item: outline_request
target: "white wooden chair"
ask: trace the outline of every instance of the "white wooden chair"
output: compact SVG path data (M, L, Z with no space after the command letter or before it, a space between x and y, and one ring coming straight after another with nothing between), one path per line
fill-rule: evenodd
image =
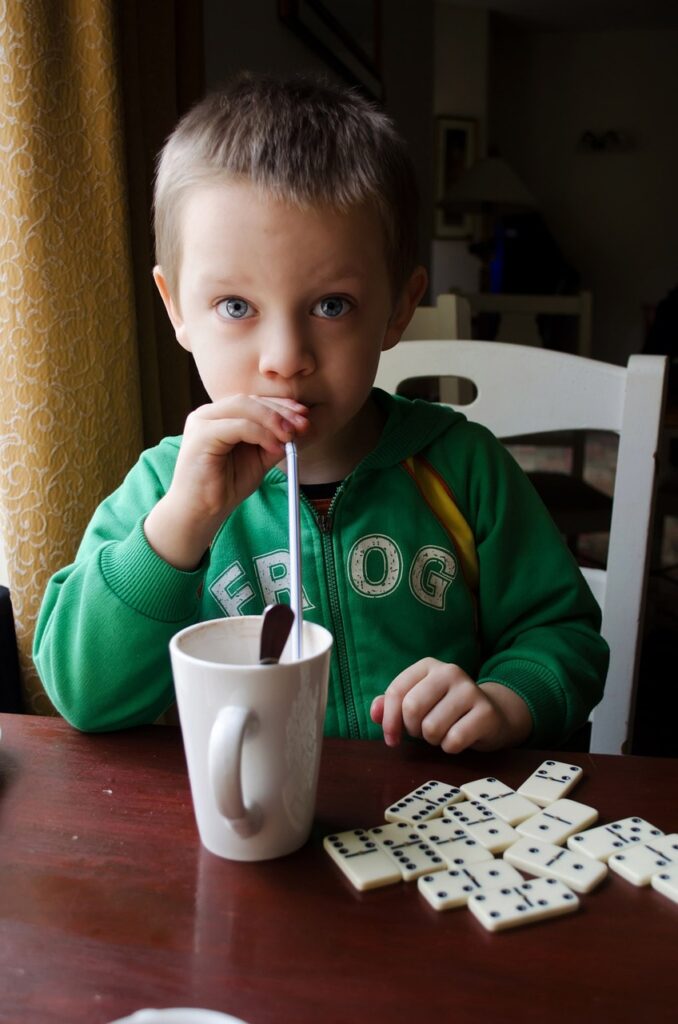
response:
M590 569L582 570L602 610L602 632L612 651L605 696L593 715L590 750L602 753L624 753L630 746L651 537L657 451L666 375L666 357L633 355L626 368L560 352L497 342L432 340L400 345L382 354L376 385L394 394L401 381L414 378L453 375L472 380L478 391L473 402L460 408L471 420L484 424L502 439L528 434L580 429L612 431L620 435L606 570Z
M402 337L406 341L434 339L468 339L472 337L472 315L481 312L495 312L501 315L499 341L516 342L530 319L532 335L529 344L542 346L537 329L536 316L541 313L567 315L576 318L578 355L588 355L590 351L591 323L591 292L582 292L573 296L546 296L458 293L444 293L438 296L435 306L418 306ZM533 469L527 473L572 549L576 552L580 534L609 533L612 503L609 496L584 478L586 437L583 431L529 437L529 447L548 445L569 450L571 465L570 471ZM435 388L428 388L423 391L410 387L410 397L439 397L440 401L454 405L470 401L473 393L471 385L458 379L443 378ZM520 462L520 445L528 439L517 437L514 441L513 453Z
M580 431L555 437L531 437L530 447L548 445L568 451L571 468L567 471L537 469L528 473L573 551L577 552L579 535L595 533L610 533L611 503L607 494L585 480L586 434ZM538 322L539 316L567 318L574 330L574 351L577 355L591 357L593 302L592 291L583 290L574 294L552 294L462 293L473 317L484 314L497 314L500 319L494 340L542 347L543 343ZM482 334L472 332L457 337L482 338ZM513 452L520 460L519 450ZM433 338L432 333L421 337ZM518 438L515 444L520 445L522 439Z

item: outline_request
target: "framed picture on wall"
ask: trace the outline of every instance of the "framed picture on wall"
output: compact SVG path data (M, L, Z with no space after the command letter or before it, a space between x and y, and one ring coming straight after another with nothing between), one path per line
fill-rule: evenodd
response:
M477 158L477 124L475 120L449 116L441 116L436 119L435 200L435 237L442 239L461 239L470 238L474 232L475 220L473 214L463 214L446 211L439 205L448 190Z
M380 45L381 35L381 0L359 0L349 3L344 0L277 0L280 19L293 31L336 73L348 83L357 87L371 99L383 100Z

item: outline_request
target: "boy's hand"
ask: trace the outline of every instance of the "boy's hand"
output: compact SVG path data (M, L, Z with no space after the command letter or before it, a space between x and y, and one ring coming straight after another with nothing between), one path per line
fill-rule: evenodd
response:
M148 515L144 527L148 542L161 557L179 569L192 570L197 566L223 521L259 484L266 472L284 458L284 444L308 428L308 409L296 401L256 396L234 395L200 407L189 415L170 488Z
M532 728L532 719L526 704L517 694L499 683L489 682L478 685L457 665L444 663L432 658L425 658L406 669L392 681L383 695L373 701L370 712L373 722L382 725L386 744L393 747L399 743L404 729L410 736L421 738L451 754L458 753L469 747L483 752L520 743L528 737Z

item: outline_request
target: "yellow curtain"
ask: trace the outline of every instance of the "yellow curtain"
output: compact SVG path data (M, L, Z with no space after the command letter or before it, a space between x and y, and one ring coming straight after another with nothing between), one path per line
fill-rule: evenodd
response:
M0 463L0 523L15 614L27 709L43 714L53 711L34 672L30 655L34 623L48 577L73 558L84 529L97 503L118 484L141 448L141 414L124 177L121 107L116 75L113 0L4 0L0 32Z

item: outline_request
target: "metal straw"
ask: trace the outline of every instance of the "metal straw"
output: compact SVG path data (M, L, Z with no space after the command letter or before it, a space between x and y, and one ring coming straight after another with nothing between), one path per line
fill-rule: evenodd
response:
M302 656L302 595L299 493L299 485L297 463L297 451L294 442L287 442L285 446L287 465L288 487L288 506L291 594L291 606L295 616L292 631L293 657L298 661Z

